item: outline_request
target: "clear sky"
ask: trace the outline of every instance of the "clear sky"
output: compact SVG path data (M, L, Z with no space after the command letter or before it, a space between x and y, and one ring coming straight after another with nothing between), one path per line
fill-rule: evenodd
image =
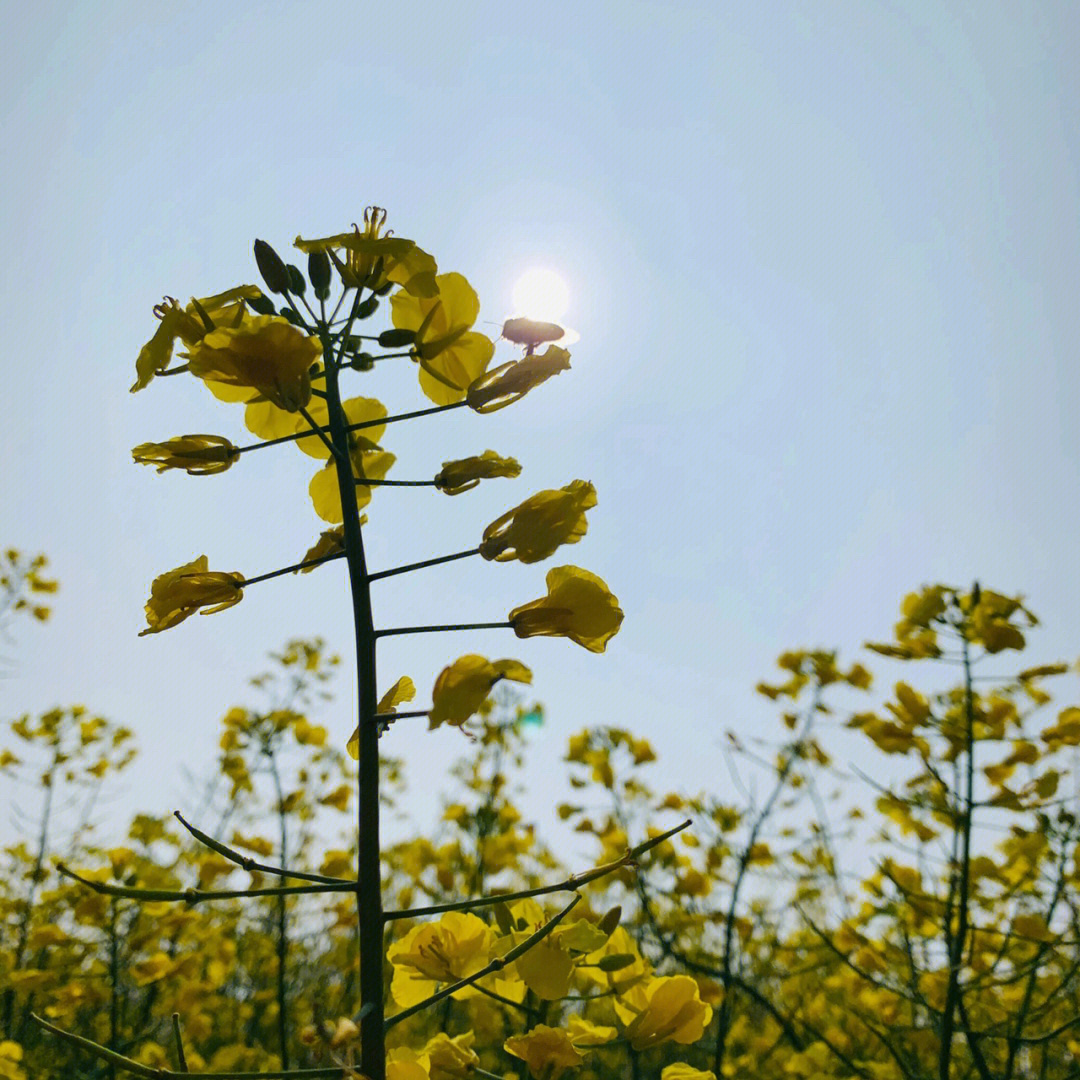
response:
M238 608L139 640L151 578L205 552L213 568L257 574L296 560L321 530L305 493L311 461L289 449L252 455L222 477L161 476L130 461L133 444L188 432L217 432L245 442L239 414L181 378L128 394L154 303L257 281L250 244L342 231L371 203L389 208L391 225L471 280L493 325L508 316L513 281L537 263L560 271L570 285L574 367L512 408L484 418L456 413L389 431L398 477L430 477L444 460L489 448L520 458L524 474L452 500L423 489L377 492L367 536L375 569L473 546L486 523L534 490L588 478L600 493L585 541L555 555L603 575L627 611L623 630L601 658L560 640L517 641L509 632L392 641L379 650L383 684L410 673L424 704L440 667L465 651L523 659L549 712L529 769L539 819L568 734L586 724L619 723L652 738L664 761L658 784L722 789L721 731L771 732L773 714L751 690L788 646L839 646L850 660L861 641L887 635L901 594L925 581L971 582L1026 595L1044 623L1038 656L1077 656L1080 265L1080 7L1072 3L884 3L550 2L545 4L40 2L7 6L0 91L6 150L2 160L3 544L47 553L63 586L51 625L19 629L16 674L0 683L4 716L79 701L136 730L143 753L125 788L132 808L171 810L185 789L178 766L209 770L225 708L252 699L244 683L290 635L321 634L348 656L350 625L342 567L252 588ZM380 584L376 616L382 624L495 619L542 592L545 568L472 561ZM463 740L417 722L388 736L387 751L407 757L421 816ZM406 361L398 372L356 378L355 392L381 396L393 413L424 404ZM353 727L346 679L338 706L320 717L343 742Z

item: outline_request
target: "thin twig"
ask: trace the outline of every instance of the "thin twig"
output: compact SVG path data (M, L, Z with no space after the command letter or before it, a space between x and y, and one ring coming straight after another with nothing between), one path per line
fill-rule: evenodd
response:
M184 890L147 889L113 885L88 879L72 871L63 864L57 864L58 872L79 882L99 894L137 899L146 902L182 901L192 905L209 900L242 898L266 896L280 896L342 892L356 892L356 883L348 881L297 886L267 887L233 890L202 890L191 888Z
M345 883L346 879L281 868L258 862L240 853L211 837L186 821L179 811L174 811L174 816L196 839L209 848L249 872L259 872L278 876L310 881L325 884ZM348 882L351 886L356 883Z
M385 921L440 914L450 911L464 910L564 891L576 891L581 887L624 867L635 863L640 856L690 826L693 822L689 818L677 826L630 849L619 859L570 877L558 883L528 889L419 908L384 911L383 916Z

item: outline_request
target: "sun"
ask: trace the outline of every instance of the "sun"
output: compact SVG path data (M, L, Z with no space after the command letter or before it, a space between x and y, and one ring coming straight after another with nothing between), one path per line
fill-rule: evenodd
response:
M555 272L545 268L534 267L526 271L515 284L512 291L512 301L515 313L535 321L560 322L569 307L569 290L563 278Z

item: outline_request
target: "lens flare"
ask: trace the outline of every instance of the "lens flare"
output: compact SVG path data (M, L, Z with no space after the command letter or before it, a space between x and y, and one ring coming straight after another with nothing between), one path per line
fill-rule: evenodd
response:
M525 272L513 286L512 299L515 313L531 320L559 323L569 307L569 289L562 277L553 271L543 268L532 268Z

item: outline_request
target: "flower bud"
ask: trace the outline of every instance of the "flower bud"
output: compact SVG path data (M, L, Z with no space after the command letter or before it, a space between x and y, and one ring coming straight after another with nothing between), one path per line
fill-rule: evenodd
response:
M401 329L395 328L383 332L378 338L378 344L382 347L393 348L412 345L416 339L416 332L411 329Z
M308 265L308 276L318 299L327 299L331 282L331 268L329 258L325 251L314 251L309 254Z
M286 269L289 280L289 288L292 293L299 296L304 294L306 287L306 280L298 267L292 264L287 264Z
M248 298L246 302L253 311L260 315L272 315L276 314L276 309L274 304L271 299L264 294L260 294L256 297Z
M598 924L599 929L609 937L618 926L621 918L622 912L621 906L616 906L607 911Z
M290 278L286 266L280 257L267 242L257 239L254 244L254 252L258 268L268 288L275 293L284 293L290 290Z

